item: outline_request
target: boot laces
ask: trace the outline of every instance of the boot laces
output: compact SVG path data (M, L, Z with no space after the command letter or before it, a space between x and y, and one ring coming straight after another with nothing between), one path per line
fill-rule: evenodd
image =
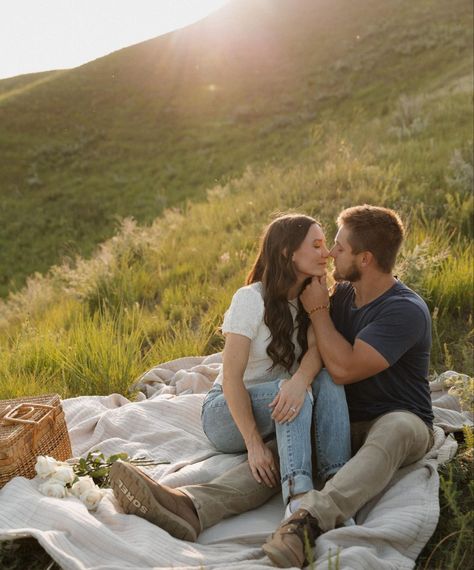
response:
M308 513L303 517L301 517L294 520L290 521L284 533L295 534L301 539L304 545L305 539L305 533L312 546L322 532L316 519Z

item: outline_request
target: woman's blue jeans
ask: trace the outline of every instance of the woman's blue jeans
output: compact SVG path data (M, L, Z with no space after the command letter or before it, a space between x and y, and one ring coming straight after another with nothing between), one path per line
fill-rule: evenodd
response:
M270 381L248 387L253 412L258 429L264 440L275 433L279 456L283 500L285 505L292 496L313 490L311 432L313 423L315 440L318 471L318 478L325 480L340 469L350 458L350 426L348 410L343 386L335 385L327 370L323 369L313 381L311 393L307 393L302 407L297 417L292 421L282 424L275 422L271 417L272 409L268 407L275 397L283 380ZM201 415L204 432L208 438L219 451L229 453L246 452L245 442L232 417L226 402L220 385L216 385L209 392L204 401Z

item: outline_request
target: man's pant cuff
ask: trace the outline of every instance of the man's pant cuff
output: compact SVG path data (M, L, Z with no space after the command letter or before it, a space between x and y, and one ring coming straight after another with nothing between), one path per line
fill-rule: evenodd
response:
M187 491L185 487L180 487L179 490L189 498L192 502L197 514L199 520L200 526L200 532L201 532L210 525L206 525L205 517L204 512L201 505L198 500L194 498L192 494L188 491Z

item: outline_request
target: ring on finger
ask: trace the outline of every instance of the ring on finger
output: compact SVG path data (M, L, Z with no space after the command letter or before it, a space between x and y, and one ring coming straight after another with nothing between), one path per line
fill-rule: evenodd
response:
M295 407L291 407L290 409L293 413L297 413L295 412L297 411Z

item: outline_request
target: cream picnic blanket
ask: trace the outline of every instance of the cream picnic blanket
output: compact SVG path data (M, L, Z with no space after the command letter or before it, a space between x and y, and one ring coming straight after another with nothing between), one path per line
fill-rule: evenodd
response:
M95 514L89 512L77 498L56 499L39 494L37 481L18 477L9 482L0 492L0 540L30 535L35 537L64 570L102 570L180 568L272 569L261 548L262 541L278 525L283 513L281 499L276 497L261 508L224 521L202 533L197 544L175 539L159 528L137 517L121 513L109 489ZM120 395L81 397L63 401L74 454L78 456L99 448L106 456L119 451L170 462L153 468L151 475L172 486L208 481L244 459L245 455L218 454L207 441L200 426L200 409L203 396L217 374L220 364L220 356L180 359L155 368L144 375L137 386L143 391L137 401L131 401ZM340 570L358 570L409 569L434 530L439 516L437 466L452 458L457 448L454 438L445 436L443 429L436 427L434 448L422 460L398 472L384 493L376 497L357 514L357 525L330 531L318 539L315 551L316 567L320 570L333 568L338 557ZM464 422L472 425L471 419L461 411L458 402L442 388L446 375L433 384L436 420L447 431L459 430Z

